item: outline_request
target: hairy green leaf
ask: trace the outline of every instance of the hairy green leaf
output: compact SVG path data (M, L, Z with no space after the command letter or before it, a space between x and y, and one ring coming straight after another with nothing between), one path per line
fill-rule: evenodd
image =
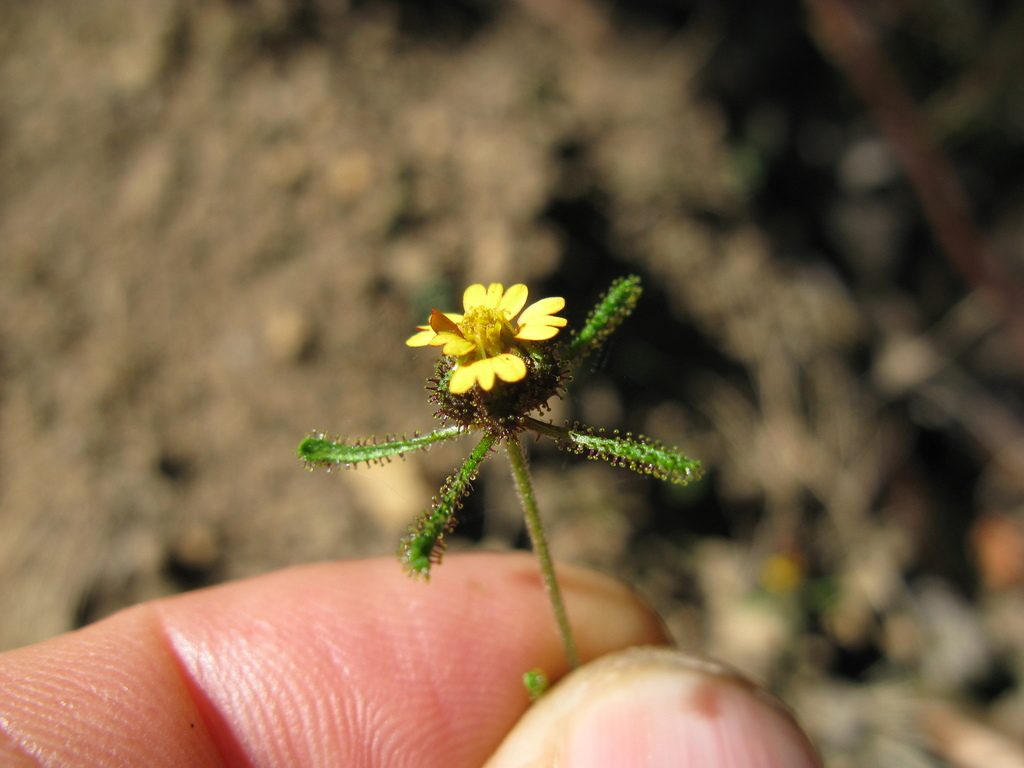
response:
M440 562L444 547L443 535L453 527L455 514L461 506L462 500L479 470L480 465L490 452L498 438L485 432L483 438L470 454L457 473L446 480L431 510L423 514L410 526L408 535L401 540L398 555L411 575L429 578L431 565Z
M352 468L363 462L380 464L396 456L400 457L407 453L429 447L438 442L459 436L464 431L459 425L452 425L421 435L415 435L411 438L404 436L390 436L379 442L372 438L351 443L341 440L328 440L321 434L308 438L301 443L297 452L310 468L323 466L329 470L337 467Z
M530 418L528 422L528 428L553 438L559 448L573 453L585 455L589 458L606 460L613 465L622 467L673 483L684 484L700 478L703 472L699 461L687 458L674 448L669 449L656 440L627 432L620 435L616 429L609 437L601 430L575 423L571 426L560 427Z
M642 292L641 282L638 276L632 275L615 280L589 315L583 327L573 338L569 345L566 356L570 359L582 359L596 350L621 324L632 312Z

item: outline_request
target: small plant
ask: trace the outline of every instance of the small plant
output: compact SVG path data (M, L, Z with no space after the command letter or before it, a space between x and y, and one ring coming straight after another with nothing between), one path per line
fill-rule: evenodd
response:
M557 426L529 415L548 411L550 398L562 395L570 378L569 367L593 353L632 311L641 293L640 278L633 276L617 279L588 317L582 328L561 343L554 339L568 322L557 315L565 306L564 298L545 298L525 308L529 290L520 283L505 290L501 284L469 286L463 296L464 314L444 313L434 309L427 323L405 342L411 347L438 346L442 355L426 387L442 427L429 433L350 442L341 438L332 441L320 432L302 442L297 451L308 467L334 468L379 463L475 431L481 438L460 468L444 482L430 509L417 518L401 542L398 555L411 575L428 578L432 565L440 563L445 545L444 534L454 528L455 516L482 462L500 445L504 446L570 668L580 663L541 521L521 436L525 431L552 438L559 448L676 483L686 483L700 476L700 463L641 435L610 433L576 423ZM531 691L543 687L535 681Z

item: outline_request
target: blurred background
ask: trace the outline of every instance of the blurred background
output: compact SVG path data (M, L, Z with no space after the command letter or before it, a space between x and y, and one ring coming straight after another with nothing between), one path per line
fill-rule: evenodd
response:
M569 320L579 322L615 276L638 273L647 287L639 308L598 360L588 361L550 417L645 433L704 461L706 479L682 489L558 452L544 440L533 446L533 467L555 554L628 580L660 609L681 646L722 658L769 685L797 710L831 766L1024 766L1024 291L1024 6L1010 2L808 1L366 0L0 0L0 649L38 641L146 599L313 560L394 554L398 539L470 447L466 440L378 468L307 474L293 452L310 429L358 437L431 429L423 385L437 354L402 344L433 306L454 310L467 283L528 283L532 296L565 295ZM476 484L449 549L527 545L505 461L496 456Z

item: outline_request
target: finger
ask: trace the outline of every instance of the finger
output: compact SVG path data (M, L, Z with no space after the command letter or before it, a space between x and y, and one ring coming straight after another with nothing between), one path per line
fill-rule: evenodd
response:
M527 707L521 673L539 666L558 678L565 664L535 563L528 555L451 555L429 583L413 582L389 559L302 567L133 608L71 635L0 656L0 755L13 765L20 756L34 765L261 766L480 766ZM586 570L560 567L560 577L582 655L588 659L628 644L664 641L657 619L621 585Z
M546 695L523 717L485 768L544 768L555 765L565 768L618 768L629 765L659 766L663 768L820 768L812 747L789 713L765 692L721 665L665 648L632 648L603 658L572 673Z

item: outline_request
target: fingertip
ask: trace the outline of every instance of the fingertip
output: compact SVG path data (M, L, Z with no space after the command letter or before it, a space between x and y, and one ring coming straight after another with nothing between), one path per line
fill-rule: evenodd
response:
M644 765L684 768L713 765L726 768L821 768L815 751L789 712L761 689L721 665L694 658L666 648L631 648L582 667L545 695L518 724L486 766L490 768L539 768L555 764L569 768L615 768L643 761Z

